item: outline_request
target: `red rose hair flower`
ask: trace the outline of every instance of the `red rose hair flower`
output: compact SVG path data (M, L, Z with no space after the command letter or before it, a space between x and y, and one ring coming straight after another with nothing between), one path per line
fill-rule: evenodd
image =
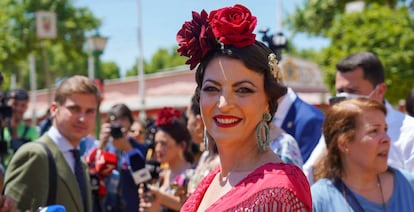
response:
M190 65L190 69L193 69L208 52L209 50L214 49L217 44L216 40L210 25L207 21L208 16L206 11L203 9L199 15L197 12L192 11L193 20L185 22L180 30L177 34L176 39L180 47L177 51L181 56L185 56L190 58L185 63Z
M192 14L193 19L190 21L186 21L178 32L176 37L179 47L177 51L182 56L190 57L185 63L190 65L190 69L194 69L207 54L207 53L216 48L221 46L218 44L231 45L240 48L253 44L255 41L256 36L253 31L257 24L257 20L245 6L237 4L233 7L227 7L217 10L211 11L208 16L206 10L202 10L200 14L193 11Z
M178 110L171 107L164 107L158 114L155 124L157 126L168 126L173 124L174 120L179 119L181 116L181 112Z
M255 18L248 9L242 5L237 4L233 7L228 7L217 10L211 11L209 17L209 21L212 27L215 37L221 42L226 45L233 45L238 48L241 48L253 44L255 41L255 35L253 32L256 26L257 22L256 16Z

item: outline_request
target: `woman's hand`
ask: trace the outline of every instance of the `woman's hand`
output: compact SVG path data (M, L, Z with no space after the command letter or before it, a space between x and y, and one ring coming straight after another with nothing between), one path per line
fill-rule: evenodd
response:
M100 142L100 148L104 148L109 140L112 140L112 143L115 148L122 151L128 151L132 149L132 147L128 140L127 133L128 135L128 131L129 130L124 127L121 128L122 133L122 137L118 138L113 138L111 135L111 123L103 123L101 126L100 134L99 138Z
M0 212L18 212L16 202L10 197L6 195L2 196L0 194Z
M109 123L104 123L101 125L99 139L100 144L100 148L104 148L109 140L110 136L111 128L111 124Z
M139 211L142 212L152 212L152 211L156 212L160 211L160 202L158 197L157 199L157 194L159 194L158 190L154 188L150 185L149 184L141 183L139 186L138 190L139 198Z

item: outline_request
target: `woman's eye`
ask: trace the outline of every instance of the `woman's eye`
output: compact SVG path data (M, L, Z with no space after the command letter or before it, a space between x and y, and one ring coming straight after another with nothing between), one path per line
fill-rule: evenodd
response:
M253 90L245 87L240 87L242 88L238 88L236 91L239 93L253 93Z
M202 90L205 92L212 92L220 90L219 89L215 87L211 86L205 86Z

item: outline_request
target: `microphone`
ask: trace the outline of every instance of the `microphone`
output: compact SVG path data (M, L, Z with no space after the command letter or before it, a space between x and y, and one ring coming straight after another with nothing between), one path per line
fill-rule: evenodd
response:
M159 179L159 175L161 170L160 163L159 161L155 160L150 160L148 161L147 161L145 166L149 171L151 175L152 180L156 180Z
M136 185L150 181L152 179L150 171L146 168L146 164L145 159L141 154L134 154L129 157L130 167L131 173L132 171L132 176Z
M66 212L66 210L64 206L62 205L48 205L50 206L43 207L39 207L38 212Z

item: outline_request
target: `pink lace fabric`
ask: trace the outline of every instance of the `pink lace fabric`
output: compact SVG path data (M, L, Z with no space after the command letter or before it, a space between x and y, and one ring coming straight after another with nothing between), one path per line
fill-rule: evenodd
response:
M214 212L219 211L296 211L312 211L312 205L311 194L308 182L302 171L297 167L293 165L285 164L268 163L258 168L207 209L206 211ZM205 192L217 173L220 173L218 168L202 181L196 190L185 203L181 209L181 211L189 212L196 211L201 202Z

